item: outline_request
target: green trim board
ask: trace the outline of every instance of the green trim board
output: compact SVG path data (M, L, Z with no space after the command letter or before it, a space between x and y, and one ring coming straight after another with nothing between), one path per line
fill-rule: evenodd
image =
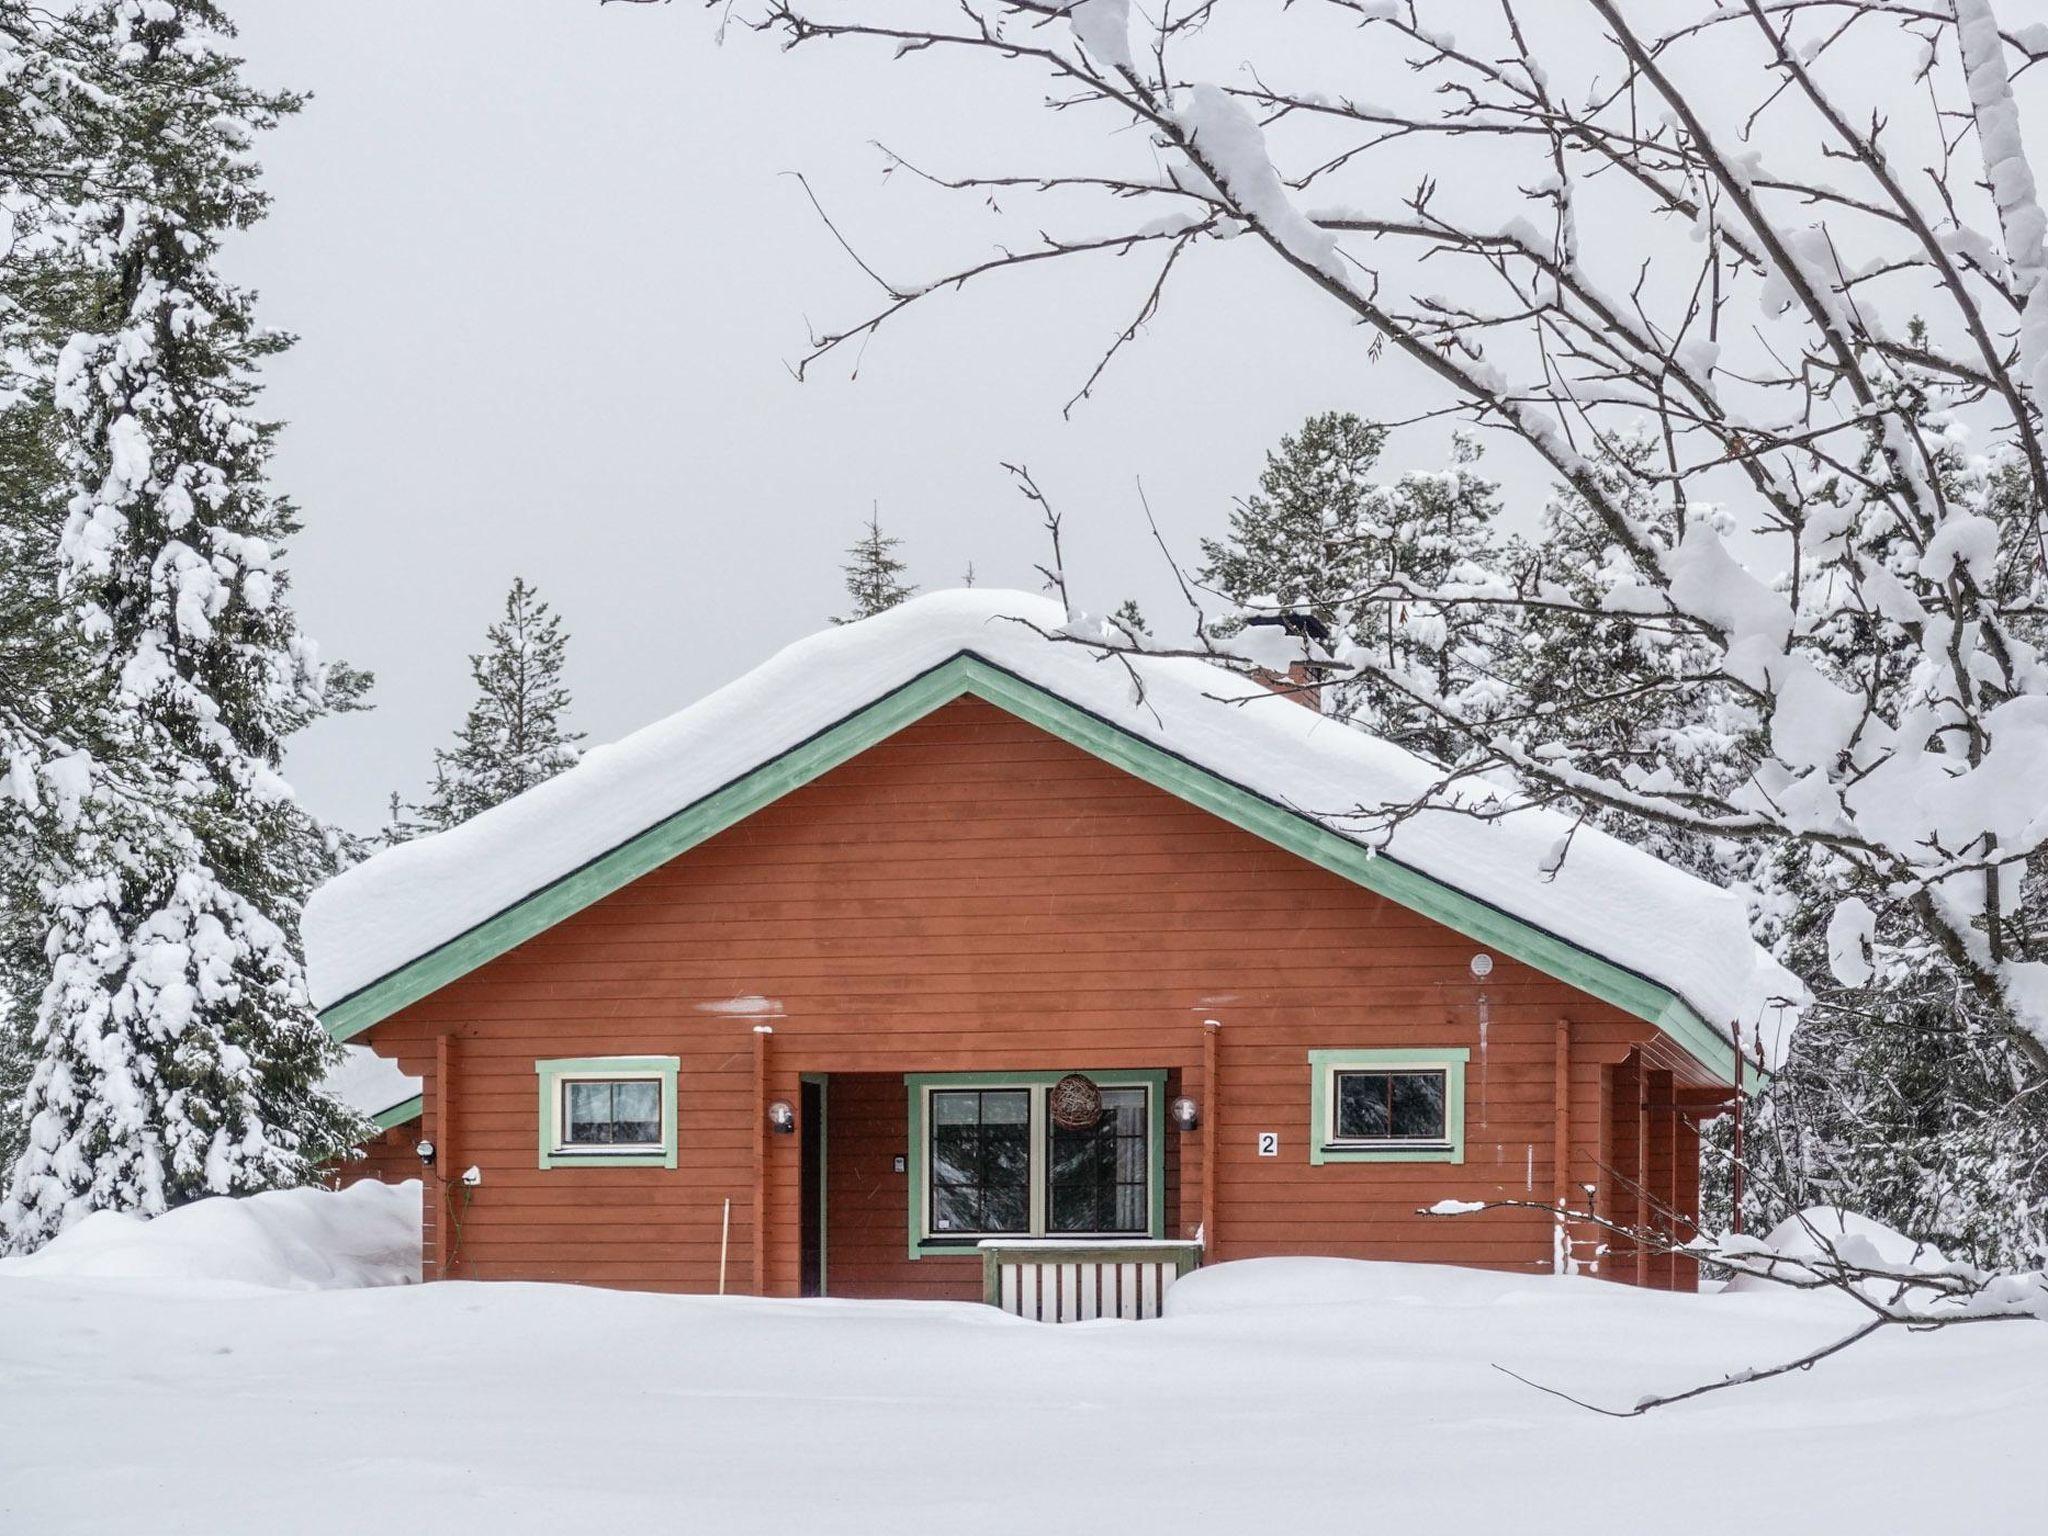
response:
M576 1168L677 1168L676 1089L680 1058L673 1056L614 1056L536 1060L535 1069L538 1080L538 1167L542 1170ZM560 1140L560 1112L563 1082L581 1079L656 1079L661 1085L661 1147L619 1153L565 1149Z
M369 1117L379 1131L386 1131L420 1117L423 1112L423 1095L416 1095Z
M926 1096L931 1089L1028 1087L1042 1090L1069 1074L1065 1071L974 1071L905 1074L908 1103L908 1253L910 1258L972 1256L991 1234L977 1234L955 1240L932 1240L924 1234L930 1182L925 1114ZM1163 1239L1165 1212L1165 1069L1087 1070L1084 1074L1100 1088L1147 1087L1147 1235L1151 1239ZM1037 1144L1042 1094L1034 1096L1032 1120L1033 1206L1037 1208L1038 1171L1042 1154ZM1098 1247L1115 1244L1117 1235L1079 1234L1073 1241ZM1020 1242L1049 1240L1043 1232L994 1235Z
M1426 1162L1463 1164L1465 1145L1465 1069L1471 1052L1465 1048L1420 1047L1391 1049L1313 1050L1308 1053L1311 1072L1309 1159L1312 1166L1336 1163ZM1330 1086L1336 1072L1347 1069L1393 1070L1402 1068L1445 1072L1446 1081L1445 1124L1448 1145L1404 1146L1346 1146L1332 1143Z
M965 650L474 926L469 930L327 1007L320 1016L334 1037L343 1042L697 845L959 697L975 696L1079 748L1296 855L1660 1028L1719 1081L1734 1082L1734 1044L1671 989L1382 853L1364 846L1295 810L1194 763ZM1746 1079L1760 1088L1768 1075L1752 1067Z

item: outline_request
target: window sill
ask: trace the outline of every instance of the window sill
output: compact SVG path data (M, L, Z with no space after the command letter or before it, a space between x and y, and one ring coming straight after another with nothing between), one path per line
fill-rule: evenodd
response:
M1463 1164L1463 1148L1457 1144L1427 1143L1411 1145L1391 1144L1365 1145L1337 1144L1311 1147L1311 1165L1335 1163L1389 1163L1394 1162Z
M541 1154L540 1165L542 1169L558 1169L578 1167L623 1168L661 1168L674 1169L677 1165L675 1151L658 1148L648 1148L635 1151L597 1152L568 1149L545 1151Z

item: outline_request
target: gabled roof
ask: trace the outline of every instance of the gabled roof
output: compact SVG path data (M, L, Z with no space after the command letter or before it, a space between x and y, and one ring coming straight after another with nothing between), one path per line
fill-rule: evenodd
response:
M1776 1065L1801 987L1750 940L1743 902L1636 849L1539 807L1489 821L1450 808L1419 811L1382 835L1375 808L1418 800L1438 781L1438 770L1403 750L1319 715L1228 669L1190 658L1112 658L1058 637L1069 621L1059 606L1039 596L976 589L920 597L876 618L809 637L687 709L587 756L572 770L449 831L388 850L321 887L307 906L304 928L313 998L336 1037L346 1039L726 828L953 699L973 694L1270 841L1661 1027L1714 1074L1730 1076L1734 1025ZM1572 839L1562 869L1545 874L1567 835Z

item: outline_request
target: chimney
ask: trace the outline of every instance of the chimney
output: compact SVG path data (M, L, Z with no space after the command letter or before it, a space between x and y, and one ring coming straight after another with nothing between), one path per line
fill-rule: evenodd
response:
M1254 666L1251 674L1270 690L1321 714L1321 681L1330 668L1328 644L1331 631L1322 619L1303 609L1251 616L1246 622L1246 628L1277 629L1300 642L1301 657L1289 661L1284 674L1269 668Z

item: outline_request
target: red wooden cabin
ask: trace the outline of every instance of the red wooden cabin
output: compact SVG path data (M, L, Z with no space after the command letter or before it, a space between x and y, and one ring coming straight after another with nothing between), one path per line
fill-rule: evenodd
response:
M1699 1127L1736 1095L1738 1037L1768 1057L1788 980L1750 943L1738 901L1587 830L1552 873L1562 821L1540 810L1497 821L1440 810L1403 821L1383 844L1357 808L1412 794L1434 777L1419 761L1205 662L1144 658L1130 667L1056 634L1066 617L1039 599L979 592L938 595L793 647L734 685L454 831L382 854L318 893L306 917L313 978L330 1028L422 1080L417 1154L396 1175L426 1174L426 1275L800 1296L972 1298L982 1295L982 1241L1070 1243L1093 1252L1157 1240L1199 1240L1205 1260L1307 1254L1583 1271L1656 1287L1692 1287L1689 1265L1534 1209L1419 1215L1438 1201L1530 1200L1684 1236L1698 1217Z

